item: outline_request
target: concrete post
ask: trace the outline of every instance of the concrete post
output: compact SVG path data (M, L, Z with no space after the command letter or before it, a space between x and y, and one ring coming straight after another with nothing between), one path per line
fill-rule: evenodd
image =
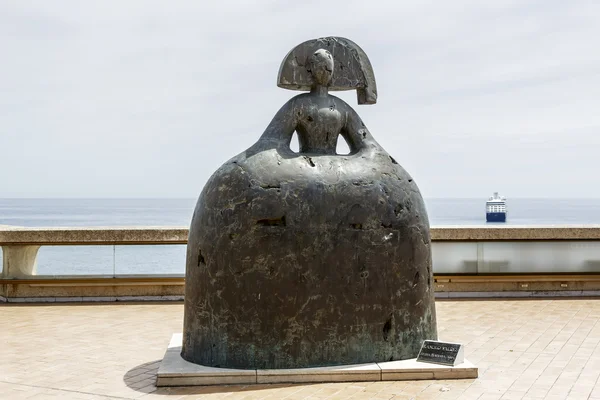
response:
M490 272L489 269L489 264L486 265L484 257L484 243L482 242L477 242L477 273L486 273Z
M6 245L2 247L3 268L1 276L3 278L27 278L36 275L37 261L37 254L40 247L39 245Z

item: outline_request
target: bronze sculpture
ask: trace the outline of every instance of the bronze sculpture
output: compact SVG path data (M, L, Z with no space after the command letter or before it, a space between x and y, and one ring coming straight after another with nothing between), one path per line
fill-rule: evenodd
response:
M401 166L377 143L354 110L342 100L329 94L329 90L357 90L359 103L375 104L377 95L374 76L368 57L356 44L344 38L328 37L305 42L293 49L282 62L277 85L289 89L310 90L291 99L279 110L259 140L247 150L225 163L207 182L198 201L191 224L187 255L184 329L182 357L188 361L207 366L244 369L295 368L388 361L416 357L423 339L437 339L428 217L417 185ZM339 135L347 141L351 154L337 155L335 149ZM294 131L299 135L300 151L296 154L289 148Z

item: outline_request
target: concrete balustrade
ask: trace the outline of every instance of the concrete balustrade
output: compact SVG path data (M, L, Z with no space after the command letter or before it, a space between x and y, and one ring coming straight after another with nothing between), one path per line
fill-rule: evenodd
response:
M0 244L2 248L3 268L0 277L7 279L13 278L17 279L36 276L36 263L38 250L42 246L89 245L160 245L187 244L188 228L180 227L140 227L108 228L98 227L70 228L66 227L50 228L34 228L14 227L2 225L0 229Z
M537 291L600 295L600 226L535 226L488 225L484 226L440 226L431 228L433 263L436 293L442 295L454 292L532 293ZM10 298L104 298L115 299L153 296L157 298L183 298L184 276L165 278L150 276L132 278L88 276L72 277L36 276L37 251L43 246L118 245L179 245L187 243L188 229L184 227L133 227L33 228L0 226L0 245L2 249L3 267L0 277L0 300Z
M568 270L563 272L600 272L600 226L519 226L501 225L499 226L453 226L431 227L431 235L433 243L434 272L447 273L499 273L516 272L520 262L531 266L532 260L525 260L523 255L531 254L540 258L553 252L574 260L572 253L586 256L585 266L581 271ZM94 227L72 228L68 227L48 228L33 228L0 226L0 245L3 251L3 268L1 277L5 279L13 278L18 279L35 276L37 253L41 246L110 245L170 245L187 243L188 229L184 227ZM560 271L529 270L521 272L562 272ZM511 260L501 260L510 253ZM486 261L485 255L494 257ZM485 242L499 242L492 245ZM562 244L552 244L558 241ZM512 260L512 267L508 266ZM597 251L598 257L594 258Z

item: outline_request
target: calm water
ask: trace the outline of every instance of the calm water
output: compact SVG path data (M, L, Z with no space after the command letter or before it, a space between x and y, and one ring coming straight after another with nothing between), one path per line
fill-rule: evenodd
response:
M69 226L189 226L196 199L0 199L0 225L12 225L34 227ZM185 246L76 246L72 247L41 247L38 259L38 275L73 275L90 274L113 275L152 274L183 274L185 270ZM509 211L507 224L532 225L575 224L600 224L600 199L509 199L507 205ZM485 197L480 199L425 199L431 225L485 225Z

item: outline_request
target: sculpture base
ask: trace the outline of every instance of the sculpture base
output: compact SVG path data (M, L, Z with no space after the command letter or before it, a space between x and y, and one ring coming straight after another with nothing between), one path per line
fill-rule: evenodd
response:
M213 385L291 383L344 382L380 381L423 380L450 379L472 379L478 377L478 368L467 361L454 367L418 362L414 359L377 363L312 368L265 370L250 370L215 368L198 365L188 362L181 357L182 334L174 334L158 370L157 386L190 386Z

